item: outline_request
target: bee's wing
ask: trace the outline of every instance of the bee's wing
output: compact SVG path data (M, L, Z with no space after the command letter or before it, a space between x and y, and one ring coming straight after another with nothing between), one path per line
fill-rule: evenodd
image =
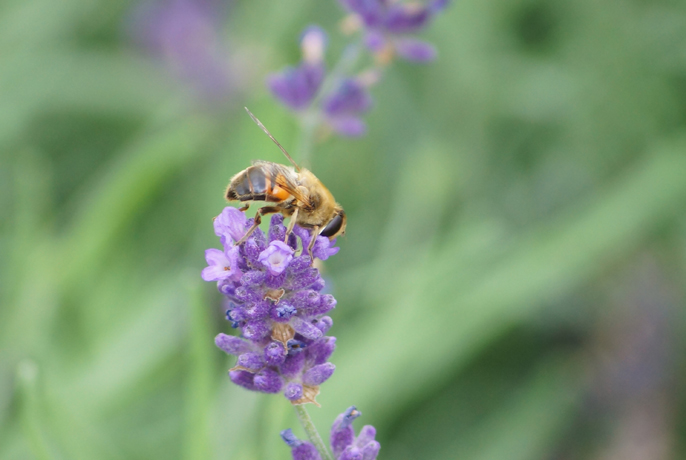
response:
M272 182L292 196L297 200L308 206L310 203L309 197L302 193L298 187L298 175L292 168L276 163L260 160L255 160L251 163L256 166L261 166L262 169Z
M302 203L306 206L310 206L310 200L308 195L302 193L301 189L299 189L298 176L292 169L281 165L275 165L280 167L274 178L275 183L294 197L298 201Z

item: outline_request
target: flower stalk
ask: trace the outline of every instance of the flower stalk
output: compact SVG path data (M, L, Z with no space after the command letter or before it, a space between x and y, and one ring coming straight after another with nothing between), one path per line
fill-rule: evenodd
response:
M295 410L299 420L310 441L315 447L323 460L334 460L318 432L305 406L306 405L295 405Z

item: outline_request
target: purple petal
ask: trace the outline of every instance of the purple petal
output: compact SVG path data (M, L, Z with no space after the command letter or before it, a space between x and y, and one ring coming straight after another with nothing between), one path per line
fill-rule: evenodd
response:
M366 125L362 120L357 117L351 116L346 117L338 117L328 120L329 125L340 135L348 137L360 137L366 134Z
M209 266L204 269L201 274L204 281L218 281L230 278L233 274L231 271L231 262L224 252L220 250L212 248L205 251L205 257Z
M384 23L385 28L390 32L394 34L400 34L416 32L427 26L431 17L430 11L425 7L412 4L397 4L389 7Z
M282 438L292 450L291 451L293 460L322 460L314 445L308 442L302 441L296 438L291 429L287 429L280 433Z
M229 372L229 375L232 382L240 386L249 390L256 390L254 383L254 374L246 371L238 370Z
M267 301L259 301L257 302L252 302L245 305L243 312L245 319L252 320L262 320L268 317L271 309L271 304Z
M404 39L398 39L394 40L395 49L398 55L403 58L410 61L423 63L431 61L435 59L437 55L437 52L434 46L426 42L419 40L406 38Z
M301 398L303 394L303 389L302 385L298 383L292 382L287 385L284 391L284 396L288 399L292 401L297 400Z
M306 109L310 104L319 89L325 74L325 69L323 63L302 63L298 68L288 67L279 73L270 75L267 80L267 86L272 93L280 102L294 110L299 110Z
M312 311L312 314L317 315L321 315L326 313L335 308L337 302L335 298L329 294L325 294L327 295L322 296L320 301L320 305L316 309Z
M243 340L238 337L228 335L221 333L216 336L215 341L216 346L228 354L237 355L248 352L250 349L250 344Z
M330 378L335 370L335 365L331 363L325 363L313 367L304 373L302 382L306 385L313 386L320 385Z
M332 426L330 438L331 447L335 457L338 458L347 448L351 446L354 440L354 431L352 425L351 426L353 420L362 414L356 410L355 406L350 406L344 413L339 415L335 420Z
M345 79L339 86L334 93L329 96L323 103L324 112L330 117L335 117L341 115L357 115L368 111L372 105L372 99L366 87L360 82L354 79Z
M380 25L382 23L385 12L385 4L384 0L339 0L343 7L350 11L358 14L367 27L372 27Z
M269 368L265 368L256 374L255 373L254 383L255 387L260 391L267 393L279 393L283 385L283 381L280 375L275 371Z
M322 236L318 236L313 248L313 255L321 260L325 260L334 255L337 254L340 249L339 247L333 247L335 244L335 240L333 241L329 240L329 238Z
M378 441L373 441L365 445L362 449L362 460L375 460L377 457L380 450L380 445Z
M223 265L228 264L229 261L223 250L215 249L216 248L210 248L205 251L205 255L206 261L209 265Z
M369 425L365 425L360 431L355 441L355 443L358 447L362 448L370 442L374 441L376 434L376 430L373 426Z
M320 294L315 291L311 290L302 290L294 293L290 299L290 303L298 309L306 309L313 308L319 306L321 301Z
M298 353L296 354L289 354L286 358L285 362L279 367L279 370L283 376L287 378L291 378L296 376L301 373L303 367L305 362L305 357L304 353Z
M292 318L290 323L294 330L300 334L304 337L311 340L316 340L322 336L322 332L312 324L296 316Z
M231 275L222 267L216 266L208 266L201 271L201 276L204 281L219 281L227 278Z
M306 270L297 274L297 276L292 277L287 284L287 289L295 290L307 288L313 285L320 277L319 271L315 268L310 268Z
M271 219L268 235L269 242L277 240L284 241L286 234L286 228L283 224L284 217L280 214L275 214Z
M363 455L359 448L352 446L346 449L338 459L339 460L361 460L363 459Z
M271 242L267 248L258 256L258 261L266 267L271 275L279 275L284 272L290 262L293 258L293 249L282 241L276 240Z
M325 363L335 350L336 337L324 337L306 348L305 352L308 365L313 366L319 365Z
M263 368L265 364L261 353L244 353L239 356L237 364L251 371L256 372Z
M303 255L302 256L296 257L293 260L289 265L289 272L292 274L297 274L309 269L311 265L311 261L309 256ZM300 227L296 226L294 229L294 232ZM303 239L303 241L304 247L307 247L307 243L306 245ZM309 242L309 237L307 241Z
M258 320L253 321L248 321L245 325L242 330L244 336L248 339L254 341L258 341L265 338L270 335L271 330L269 326L266 321Z
M315 324L316 327L321 330L324 335L331 327L332 327L333 323L332 319L328 316L323 316L325 317L320 318Z
M303 444L299 446L292 449L292 454L293 460L321 460L320 455L314 445L308 442L303 442Z
M254 287L259 285L265 281L266 276L264 272L255 270L251 271L245 272L241 278L241 284L248 287Z
M387 43L387 40L381 32L375 30L371 30L366 33L365 38L365 46L372 51L377 52L383 50Z
M286 358L287 350L281 342L272 341L264 350L264 358L268 365L277 366L283 364Z
M260 265L257 259L262 251L266 249L266 245L262 244L262 240L257 240L251 237L242 245L243 254L250 264L256 265ZM257 230L254 232L257 233Z
M247 219L244 213L233 207L228 206L224 208L221 214L214 219L214 226L215 234L220 237L222 243L226 246L232 245L243 237L246 231L246 223Z

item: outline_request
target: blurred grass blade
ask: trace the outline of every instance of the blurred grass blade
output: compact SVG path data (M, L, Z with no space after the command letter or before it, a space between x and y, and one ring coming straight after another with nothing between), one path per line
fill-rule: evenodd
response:
M190 162L204 153L203 144L207 139L209 128L207 122L199 118L177 125L173 125L156 133L132 148L125 154L117 157L115 163L107 167L104 176L90 186L91 190L83 194L87 199L81 205L79 214L66 235L59 252L62 270L60 280L63 289L67 289L82 276L93 271L102 261L113 240L124 231L139 210L146 205L171 177Z
M415 267L413 279L388 277L388 285L375 286L386 294L386 301L367 314L356 334L357 340L348 342L336 355L337 374L346 378L332 379L326 390L347 400L355 398L356 404L373 406L387 417L392 419L394 411L417 394L447 378L445 369L458 367L481 346L512 324L523 320L545 302L583 285L666 223L678 216L686 201L686 144L681 140L658 148L590 202L574 208L524 235L499 262L465 284L455 275L470 272L471 261L464 261L459 257L462 245L438 248L432 259L420 267ZM418 308L432 309L433 315L422 315Z
M436 459L458 458L462 460L524 460L549 458L552 449L565 427L572 419L583 395L581 384L583 374L575 358L571 363L568 359L557 362L543 361L536 373L527 383L520 388L513 389L511 399L501 408L467 432L462 434L454 443L446 446L442 455L437 455Z
M210 431L211 413L212 403L215 397L214 384L214 372L216 368L214 364L214 359L218 354L212 344L212 329L210 325L210 312L209 303L204 294L206 290L197 274L186 281L191 318L187 366L186 384L187 388L186 403L185 456L186 460L204 460L213 458Z
M10 52L3 56L3 65L0 69L0 145L4 145L26 129L28 124L39 114L52 111L74 111L83 110L89 113L102 113L108 116L145 116L151 109L159 106L172 95L169 85L163 84L162 77L151 65L134 56L121 53L96 53L70 48L54 48L47 52Z
M17 381L21 407L21 418L23 431L33 455L39 460L48 460L54 457L48 445L46 437L44 422L44 417L39 409L38 384L38 368L35 362L26 360L19 363L17 370Z

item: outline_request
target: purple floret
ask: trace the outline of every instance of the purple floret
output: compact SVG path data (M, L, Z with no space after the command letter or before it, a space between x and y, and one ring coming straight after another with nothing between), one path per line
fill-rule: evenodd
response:
M284 272L290 262L293 258L293 249L282 241L276 240L271 242L267 248L259 254L258 261L264 265L272 276L277 276Z
M215 218L213 223L215 232L216 235L220 237L220 241L223 245L228 246L234 243L242 238L246 231L246 227L247 219L244 213L233 207L225 207L221 214Z
M267 86L274 96L286 106L295 111L301 111L308 108L317 94L325 77L325 68L323 56L327 40L325 32L317 26L310 26L303 33L300 41L303 58L301 64L296 67L287 67L280 72L270 75L267 80Z
M312 254L315 258L322 260L326 260L330 257L337 254L340 249L339 247L334 247L336 243L336 240L330 240L326 237L317 235L315 243L313 247ZM312 237L312 235L308 230L298 226L296 226L293 231L302 241L303 247L308 248ZM303 259L302 264L306 263ZM306 266L309 267L309 261Z
M293 460L321 460L321 457L314 445L308 442L297 439L290 428L281 432L281 437L291 449Z
M386 61L390 55L395 54L409 61L420 62L426 62L434 59L436 55L436 49L430 44L407 36L423 31L427 28L435 16L447 6L448 0L434 0L424 4L392 2L385 0L339 0L344 8L356 16L364 29L365 43L370 51L380 57L382 61Z
M380 449L380 445L375 439L376 431L374 427L370 425L364 426L360 431L359 435L355 437L352 422L362 414L353 405L337 417L332 426L330 442L333 453L336 460L376 460Z
M242 276L238 264L238 248L230 248L227 252L212 248L205 251L205 256L208 266L202 272L201 277L206 281L221 281Z
M323 104L323 112L326 117L328 124L337 132L342 135L350 137L356 137L364 135L366 131L366 125L359 116L369 111L372 105L372 99L366 86L360 80L350 78L342 81L336 90L326 98Z
M288 67L281 71L268 77L267 84L269 89L276 98L282 103L288 107L296 111L307 109L314 98L323 81L325 73L325 69L323 64L315 64L303 63L296 67Z

